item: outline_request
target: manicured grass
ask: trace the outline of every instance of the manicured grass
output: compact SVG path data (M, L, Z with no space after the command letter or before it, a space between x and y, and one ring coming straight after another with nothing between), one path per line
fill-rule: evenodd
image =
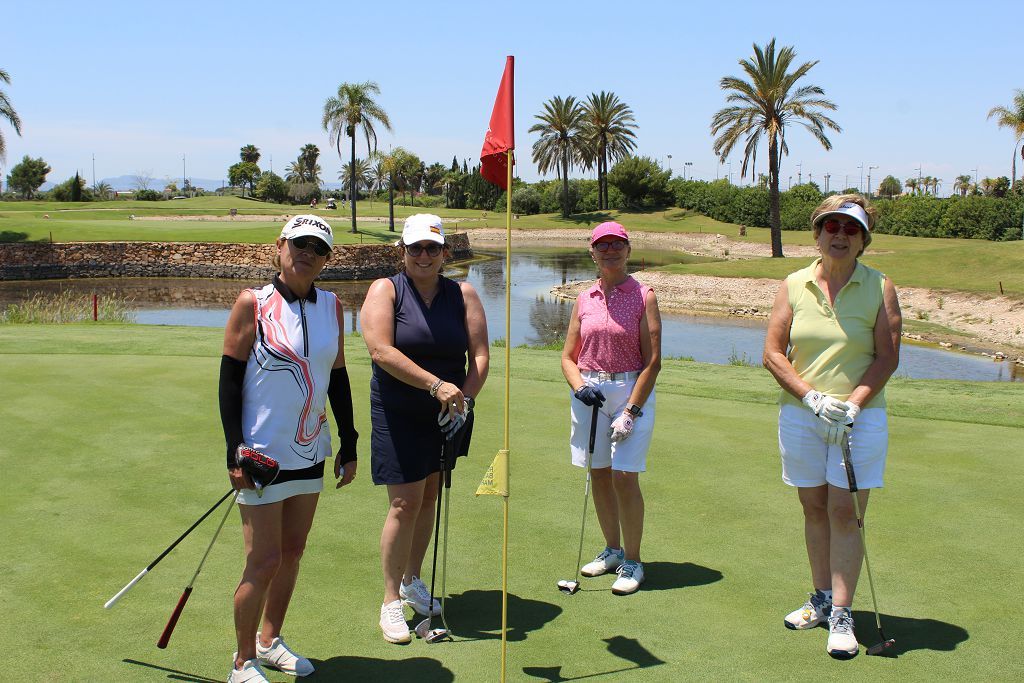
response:
M668 361L658 384L658 427L643 484L648 507L644 554L649 579L639 594L621 599L609 594L610 577L586 580L579 595L563 596L554 584L575 570L583 474L567 464L567 394L555 352L514 349L513 354L512 467L508 679L549 681L601 676L601 680L808 680L844 677L868 680L1016 680L1024 674L1015 646L1024 618L1006 603L1007 590L1022 583L1019 493L1024 482L1019 445L1024 437L1024 391L1012 384L894 380L889 389L892 434L886 489L873 494L867 526L872 564L887 634L896 638L899 660L861 657L845 664L826 657L824 631L792 632L782 628L781 617L799 604L810 587L797 496L779 481L773 380L761 369ZM81 324L62 326L0 326L0 465L0 514L5 521L0 642L20 654L2 665L3 678L15 680L223 681L234 644L229 604L243 561L236 514L209 557L167 651L156 650L155 641L213 532L208 521L109 612L101 605L227 489L215 392L222 331L214 329ZM502 353L493 354L491 380L479 398L473 454L455 470L451 502L447 615L457 643L398 647L382 641L376 624L381 595L377 544L387 496L369 482L368 360L360 339L351 339L347 349L360 433L361 473L351 488L323 493L285 633L291 643L315 660L321 680L444 681L497 680L499 660L501 504L495 499L472 496L501 439ZM865 579L854 613L862 644L876 641ZM590 555L602 544L591 509L584 553Z

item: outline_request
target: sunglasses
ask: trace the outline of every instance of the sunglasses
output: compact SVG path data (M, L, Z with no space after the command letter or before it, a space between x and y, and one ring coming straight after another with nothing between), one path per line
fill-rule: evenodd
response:
M837 234L841 228L844 234L851 237L861 234L862 228L861 224L855 221L851 221L841 222L836 219L829 219L822 222L822 227L828 234Z
M432 242L426 246L418 244L405 245L406 251L413 257L419 257L425 250L430 257L435 257L441 253L443 246L435 242Z
M592 245L595 250L603 253L611 249L614 251L620 251L628 245L628 242L624 240L613 240L615 241L603 242L598 242Z
M311 249L316 256L323 257L327 256L332 251L325 242L316 238L305 236L300 236L291 239L290 241L299 251Z

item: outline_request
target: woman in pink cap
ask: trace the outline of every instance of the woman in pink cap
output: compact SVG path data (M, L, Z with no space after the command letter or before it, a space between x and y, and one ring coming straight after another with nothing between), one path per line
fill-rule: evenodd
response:
M898 365L902 319L894 285L884 274L857 262L870 242L876 211L858 194L828 196L811 214L811 225L820 257L806 267L789 275L779 289L768 323L763 362L781 386L778 438L784 483L796 488L804 516L804 534L814 591L807 602L783 618L786 628L800 631L828 623L827 652L836 659L848 659L859 653L850 612L862 562L863 550L841 449L847 446L857 483L860 510L866 510L869 489L882 487L888 441L884 386Z
M562 371L572 390L570 443L573 465L587 468L588 446L593 408L597 407L597 436L589 465L596 511L607 546L580 570L584 576L595 577L613 571L618 574L611 592L622 595L635 593L645 578L640 553L644 516L644 501L639 484L639 473L644 471L655 418L655 384L661 365L661 321L655 292L627 274L627 263L631 250L628 234L621 224L607 221L593 228L590 253L601 275L596 284L579 295L573 309L562 355Z

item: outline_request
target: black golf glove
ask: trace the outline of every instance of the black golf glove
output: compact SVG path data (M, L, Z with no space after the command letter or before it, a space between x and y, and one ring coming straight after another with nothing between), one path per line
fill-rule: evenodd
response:
M606 399L600 389L585 384L574 392L574 396L583 403L588 406L602 407Z

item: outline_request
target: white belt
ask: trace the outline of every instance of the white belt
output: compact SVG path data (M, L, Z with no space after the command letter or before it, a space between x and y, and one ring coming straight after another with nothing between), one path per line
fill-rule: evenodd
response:
M626 381L635 379L639 377L641 371L615 372L611 372L587 370L581 370L581 375L586 379L590 379L598 381Z

